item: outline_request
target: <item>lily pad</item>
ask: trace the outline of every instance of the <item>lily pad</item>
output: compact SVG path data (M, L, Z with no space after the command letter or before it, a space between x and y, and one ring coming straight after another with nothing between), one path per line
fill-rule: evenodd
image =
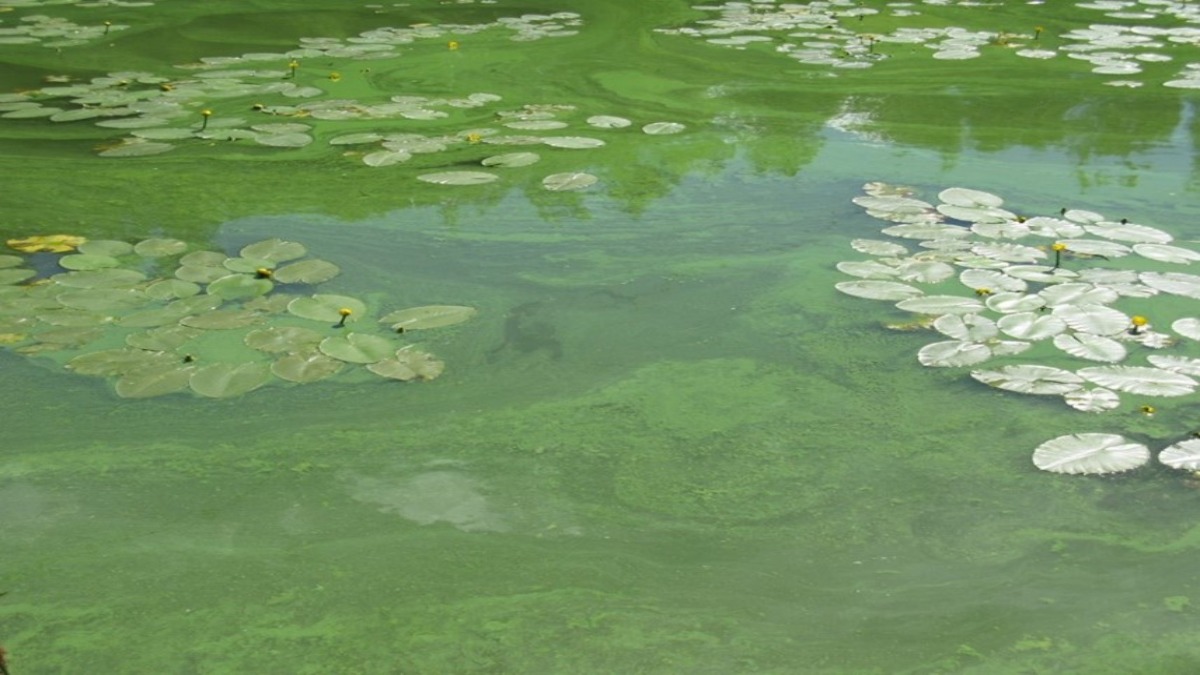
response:
M1188 439L1166 447L1159 455L1158 460L1163 464L1173 468L1194 471L1200 470L1200 439Z
M381 323L390 324L393 330L410 330L434 328L452 325L466 321L473 317L478 312L475 308L467 306L441 305L430 305L400 310L389 313L380 319Z
M215 280L208 284L206 291L209 294L218 296L226 300L236 300L252 298L267 294L273 289L274 285L270 279L257 277L246 274L231 274Z
M391 357L395 351L395 344L385 338L369 334L351 333L344 336L335 336L327 338L320 343L319 347L320 351L328 356L351 363L369 364Z
M366 311L366 304L355 298L347 296L327 294L318 294L308 297L301 297L293 299L288 305L288 311L292 314L300 317L317 321L338 323L343 319L342 309L351 310L348 319L353 321L355 317L364 315Z
M130 372L120 377L115 383L116 394L124 398L144 398L158 396L182 391L187 388L190 377L195 368L191 366L172 365L168 366L150 367Z
M134 252L141 256L150 258L165 257L181 254L187 250L188 246L186 242L177 239L165 238L152 238L141 241L134 246Z
M1100 433L1081 433L1061 436L1045 442L1036 449L1033 456L1033 463L1040 469L1056 473L1099 475L1126 471L1143 465L1150 460L1150 450L1144 445L1129 441L1120 435Z
M244 338L245 344L251 348L270 353L283 352L307 352L315 349L323 338L321 334L308 328L292 326L272 326L267 328L252 330Z
M973 370L970 377L984 384L1001 389L1022 393L1044 395L1062 395L1081 388L1085 379L1068 370L1040 365L1012 365L993 370Z
M516 152L490 156L480 161L483 166L494 167L514 168L532 165L540 160L540 156L532 152Z
M550 191L570 191L586 189L597 182L598 178L592 174L580 172L570 172L552 174L545 177L542 182L544 188Z
M918 352L918 360L922 365L934 367L952 367L973 365L991 358L992 354L990 349L984 344L957 340L932 343L922 347Z
M205 313L185 317L180 320L180 325L207 330L226 330L254 325L262 322L261 316L255 312L239 309L219 309Z
M368 365L367 369L374 373L384 377L406 381L416 378L424 380L432 380L439 376L444 370L444 363L429 353L415 349L410 346L395 351L395 358L384 360Z
M937 315L950 313L961 314L968 314L977 313L983 310L984 306L978 299L959 296L945 295L930 295L903 300L896 303L896 307L906 311Z
M340 267L330 262L318 259L310 259L291 263L274 270L273 279L278 282L287 284L294 283L317 284L327 281L337 276L340 272Z
M1053 337L1053 342L1056 347L1073 356L1094 361L1115 363L1124 360L1127 354L1126 348L1119 342L1107 337L1086 333L1061 333Z
M857 297L872 299L895 301L923 296L924 292L913 286L897 282L868 280L839 282L834 287L839 291Z
M1078 374L1090 381L1107 388L1138 394L1156 396L1179 396L1192 393L1196 389L1197 381L1186 375L1157 368L1134 366L1101 366L1079 369Z
M271 372L282 379L298 383L307 383L322 380L339 372L345 367L345 362L325 355L319 352L313 351L287 354L271 364Z
M450 171L418 175L417 179L424 182L442 185L479 185L494 182L499 177L495 174L473 171Z
M1077 389L1064 394L1064 401L1073 408L1086 412L1103 412L1116 409L1120 404L1120 397L1110 389L1099 387Z
M240 395L258 388L267 383L271 377L271 372L266 364L257 362L241 363L242 364L218 363L209 364L194 370L190 375L189 384L192 390L204 396L215 398L224 398Z

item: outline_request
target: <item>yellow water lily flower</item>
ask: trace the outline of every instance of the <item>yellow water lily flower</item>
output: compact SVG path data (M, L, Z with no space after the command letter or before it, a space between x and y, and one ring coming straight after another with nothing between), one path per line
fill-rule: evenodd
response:
M72 235L57 234L49 235L34 236L22 239L11 239L6 242L9 247L25 253L46 252L62 253L74 250L80 245L87 241L84 237Z
M459 47L459 42L455 41L449 41L447 44L449 50L457 50Z

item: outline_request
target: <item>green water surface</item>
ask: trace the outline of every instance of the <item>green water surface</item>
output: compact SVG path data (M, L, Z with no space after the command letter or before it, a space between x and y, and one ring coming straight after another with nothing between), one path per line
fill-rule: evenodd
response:
M1158 466L1106 478L1039 473L1028 458L1044 439L1081 431L1119 432L1159 447L1200 427L1194 403L1170 402L1152 419L1124 409L1100 417L978 385L958 369L922 369L913 354L930 336L884 329L908 314L834 291L852 238L879 238L880 224L850 202L868 180L913 185L931 200L943 186L968 186L1005 196L1007 209L1034 215L1081 207L1199 239L1194 97L1159 85L1200 49L1176 44L1173 64L1148 63L1143 89L1111 87L1079 61L1021 59L998 44L973 61L934 61L921 46L879 45L888 58L863 71L806 66L757 43L738 50L660 31L712 16L679 0L366 4L280 0L192 3L165 1L146 7L0 4L0 28L34 14L130 27L74 47L0 43L0 91L37 90L49 74L85 79L128 70L184 77L175 67L207 57L289 51L304 37L348 38L382 26L474 25L532 13L578 12L577 34L516 43L501 31L448 31L382 61L304 60L296 79L352 100L496 93L504 102L435 120L317 121L312 145L292 150L221 141L187 143L158 157L102 158L95 151L125 132L84 122L0 118L0 239L59 233L136 241L154 234L228 251L271 236L300 242L344 271L321 288L399 307L449 303L479 308L474 320L413 338L448 364L436 381L404 383L362 378L297 386L272 385L234 399L120 399L104 379L75 376L51 361L0 350L0 642L15 673L1193 673L1200 667L1195 625L1200 494L1184 475ZM414 180L419 173L473 168L496 149L470 143L377 169L328 139L364 129L444 135L495 124L495 112L529 104L575 105L565 134L604 137L605 147L587 150L536 148L543 160L484 186L437 186ZM1088 8L999 3L990 6L918 5L922 17L844 18L847 27L878 34L906 22L1018 33L1045 26L1044 40L1104 18ZM544 191L543 175L586 170L600 181L582 192ZM218 118L250 114L253 98L200 101ZM629 130L591 130L582 120L601 113L635 120ZM646 136L637 127L660 120L687 125L681 134Z

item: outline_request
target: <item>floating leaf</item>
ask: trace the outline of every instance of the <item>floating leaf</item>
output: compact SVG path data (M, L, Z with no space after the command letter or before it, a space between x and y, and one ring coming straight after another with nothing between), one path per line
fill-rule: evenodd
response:
M933 367L950 367L972 365L985 361L992 356L990 349L985 345L977 343L954 340L933 343L922 347L918 352L918 360L923 365Z
M1132 246L1134 252L1148 259L1164 262L1179 264L1188 264L1195 261L1200 260L1200 252L1176 246L1161 244L1139 243Z
M1161 463L1172 468L1194 471L1200 470L1200 439L1187 439L1167 447L1160 453L1158 458Z
M989 310L1005 314L1027 312L1034 312L1045 305L1044 299L1036 295L1027 295L1023 293L1003 292L988 296L985 303Z
M587 118L586 122L590 125L599 128L613 129L618 128L624 128L629 126L633 123L626 118L614 116L602 115L595 115Z
M189 384L192 390L204 396L215 398L222 398L240 395L258 388L270 380L271 373L266 364L254 362L240 364L220 363L209 364L194 370L190 375Z
M954 276L955 269L947 263L929 260L907 260L896 266L895 273L898 279L905 281L933 284L939 283Z
M282 379L298 383L306 383L318 381L334 375L344 368L345 362L330 357L318 352L309 352L289 354L280 358L271 365L271 372Z
M923 296L923 291L913 286L897 282L864 280L840 282L835 285L836 289L849 295L862 298L895 301Z
M1194 340L1200 341L1200 319L1192 317L1188 317L1179 319L1172 323L1172 330L1184 337Z
M906 311L928 314L945 314L949 313L962 314L969 314L981 312L984 307L980 301L974 298L946 295L932 295L907 299L896 303L897 307Z
M1130 325L1130 317L1119 311L1103 305L1091 304L1081 304L1079 305L1060 305L1053 308L1052 315L1059 318L1075 331L1091 333L1099 335L1113 335L1124 332Z
M245 274L231 274L212 281L207 287L206 292L211 295L215 295L226 300L237 300L251 298L267 294L273 289L274 285L270 279L257 277Z
M124 398L146 398L178 392L186 389L194 367L173 364L169 366L149 367L140 369L124 374L115 383L116 394Z
M61 267L71 270L91 270L117 267L121 264L117 259L110 256L91 254L75 254L62 256L58 262Z
M1131 442L1119 435L1099 433L1082 433L1061 436L1041 444L1034 452L1033 462L1039 469L1060 473L1097 475L1125 471L1141 466L1150 460L1150 450L1144 445Z
M936 330L947 336L957 340L975 342L984 342L998 336L997 324L991 320L976 314L962 315L947 314L939 317L934 321L933 326Z
M329 356L346 362L368 364L383 360L393 355L395 346L391 341L379 336L357 333L351 333L344 336L336 336L327 338L320 343L319 348L321 352Z
M1002 197L986 192L969 188L955 187L943 189L937 197L945 203L963 207L999 207L1004 203Z
M855 239L851 241L851 247L855 250L865 254L883 257L893 257L904 256L908 254L908 250L902 245L888 241L864 239Z
M173 351L189 341L203 334L202 330L176 324L177 325L164 326L143 332L130 334L126 337L125 341L128 346L143 350L165 352Z
M144 291L147 297L157 300L168 300L189 297L196 295L200 292L201 288L198 284L178 279L162 279L147 285Z
M424 174L417 176L417 179L424 182L442 185L477 185L490 183L498 179L497 174L473 171L450 171L444 172Z
M1143 284L1164 292L1191 298L1200 299L1200 276L1183 273L1167 273L1145 272L1139 275L1139 279Z
M680 123L670 122L656 122L647 124L642 127L642 131L649 135L664 135L680 133L686 129L686 126Z
M332 263L317 259L297 261L278 268L273 275L273 279L280 283L295 283L316 284L325 282L337 276L340 272L340 268Z
M266 352L307 352L315 349L323 337L320 333L304 327L288 326L272 326L266 328L253 330L247 333L244 339L245 344L251 348Z
M0 285L10 285L19 283L35 276L36 272L33 270L22 268L7 268L0 271Z
M102 312L129 310L145 304L150 300L142 292L128 289L107 288L73 290L61 293L56 296L58 300L62 305L70 308Z
M998 388L1021 393L1045 395L1062 395L1081 388L1084 382L1083 378L1070 371L1047 366L1035 365L1010 365L994 370L972 370L971 377L982 383Z
M444 371L444 363L428 353L408 346L396 351L394 359L387 359L368 365L367 369L381 376L406 381L416 378L431 380L439 376Z
M568 191L581 190L591 186L597 182L598 178L591 174L580 172L572 172L568 173L558 173L549 175L544 178L542 182L544 188L550 191Z
M1073 408L1086 412L1102 412L1116 409L1120 404L1119 396L1114 392L1108 389L1100 387L1078 389L1064 394L1064 401Z
M1038 293L1046 302L1047 306L1065 305L1069 304L1074 305L1106 305L1115 301L1120 297L1117 293L1109 288L1086 283L1061 283L1043 289Z
M366 305L361 301L355 298L347 296L327 294L318 294L310 297L302 297L293 299L288 305L288 310L291 314L308 319L325 322L340 322L343 317L341 310L346 309L350 310L349 319L353 321L355 316L362 316L366 311Z
M430 305L400 310L389 313L380 319L381 323L391 324L393 330L405 330L426 329L447 326L467 321L475 315L477 311L474 307L447 305Z
M187 250L187 243L178 239L162 238L152 238L141 241L134 246L134 252L141 256L154 258L171 256L181 254Z
M128 349L112 349L86 353L72 359L66 364L66 368L82 375L113 376L150 367L161 367L173 365L179 361L176 357L161 353L126 348Z
M276 263L302 258L307 254L307 248L302 244L295 242L287 241L277 238L257 242L243 247L239 252L241 257L249 259L261 259Z
M1084 225L1085 229L1093 235L1113 240L1146 243L1166 244L1174 239L1171 235L1161 230L1148 226L1131 223L1106 222Z
M1073 356L1090 360L1114 363L1124 360L1127 354L1125 347L1119 342L1106 337L1087 333L1080 333L1070 334L1062 333L1055 336L1053 342L1056 347Z
M260 315L255 312L237 309L219 309L205 313L184 317L179 323L185 326L207 330L224 330L245 327L259 323L263 320Z
M145 274L135 270L120 268L105 269L82 271L75 271L54 275L50 278L60 286L83 289L99 289L103 288L116 289L131 289L146 279Z
M1159 368L1195 377L1200 377L1200 359L1179 356L1165 355L1151 355L1146 358L1151 364Z
M532 165L540 160L540 156L532 152L517 152L491 156L483 159L480 163L484 166L492 167L515 168Z
M600 147L605 145L605 141L599 139L584 137L567 136L563 137L546 137L542 139L545 144L552 147L566 149L586 149Z
M1134 366L1101 366L1079 369L1078 374L1090 381L1108 388L1131 393L1155 396L1178 396L1192 393L1197 385L1197 381L1186 375L1157 368Z

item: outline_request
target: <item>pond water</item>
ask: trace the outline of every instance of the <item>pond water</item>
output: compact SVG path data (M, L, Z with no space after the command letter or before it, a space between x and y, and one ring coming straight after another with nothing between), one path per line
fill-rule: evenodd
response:
M908 187L933 204L949 186L989 192L1022 217L1085 210L1166 231L1182 249L1200 239L1193 74L1200 70L1200 17L1192 4L1155 0L1083 3L726 3L512 0L345 5L299 0L193 3L0 1L0 163L6 184L0 231L6 241L59 233L100 241L178 240L187 246L164 257L114 256L122 266L169 278L185 250L237 255L242 246L277 237L341 268L334 279L284 290L362 299L350 326L441 359L441 376L399 382L354 368L306 385L276 379L242 395L124 397L112 378L83 376L62 366L80 353L122 346L121 307L23 305L12 297L41 297L66 253L3 251L32 274L1 293L0 638L13 673L832 673L1197 672L1200 650L1194 636L1199 494L1192 474L1153 463L1123 474L1065 475L1040 471L1029 460L1038 445L1066 433L1109 432L1158 451L1200 429L1194 398L1127 394L1107 413L1073 411L1059 396L1022 396L971 380L969 366L923 367L915 354L939 334L886 328L917 318L887 303L837 292L855 239L895 240L854 201L872 181ZM52 343L22 313L112 311L91 342ZM474 307L474 315L453 325L388 334L373 318L393 310L434 305ZM1197 310L1187 295L1128 296L1115 306L1166 327ZM171 351L173 362L244 352L239 338L194 355ZM1037 362L1071 368L1096 365L1036 347ZM1176 336L1171 355L1200 357L1195 341ZM1126 268L1181 272L1181 265L1146 260ZM521 151L528 156L485 167L481 159ZM934 291L975 298L967 286ZM1064 267L1099 266L1084 255ZM333 339L348 331L313 324Z

